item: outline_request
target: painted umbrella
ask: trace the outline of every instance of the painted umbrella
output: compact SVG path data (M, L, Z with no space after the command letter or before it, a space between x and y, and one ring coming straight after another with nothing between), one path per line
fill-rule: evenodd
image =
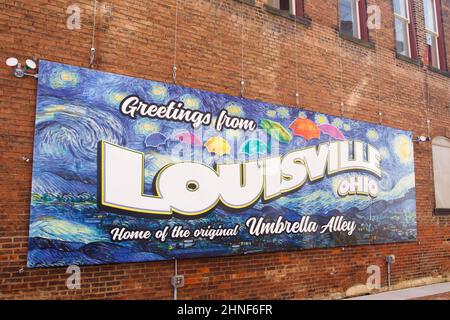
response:
M345 137L341 131L336 127L332 125L328 124L322 124L318 126L318 127L322 133L327 135L338 140L345 140Z
M144 142L146 147L158 147L162 145L165 145L168 139L166 136L158 132L159 133L153 133L149 135L145 138L145 142Z
M225 154L230 154L230 146L228 142L221 137L217 136L209 138L204 145L208 151L209 152L221 156Z
M279 123L268 119L261 119L260 124L261 128L268 132L272 137L280 141L280 142L284 142L287 143L291 141L292 137L291 133L284 127Z
M173 137L173 139L178 141L181 143L188 144L193 146L198 147L203 145L201 140L194 134L190 132L186 131L183 132L175 133Z
M247 155L260 154L264 154L268 152L268 146L262 141L258 139L248 139L250 140L246 140L241 146L240 149L240 153L246 154Z
M291 129L292 129L294 135L297 136L303 137L305 140L309 140L317 138L318 140L320 137L320 133L321 133L316 124L312 121L306 118L297 118L297 119L293 121L289 127Z

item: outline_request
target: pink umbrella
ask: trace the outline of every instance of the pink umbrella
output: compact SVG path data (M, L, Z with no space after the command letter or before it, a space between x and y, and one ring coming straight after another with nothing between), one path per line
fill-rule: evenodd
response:
M186 131L187 132L184 132L176 133L173 138L176 140L177 140L182 143L188 144L196 147L203 146L203 144L201 140L194 134Z
M328 135L329 136L338 140L345 140L345 137L341 131L336 127L332 125L328 124L320 124L322 125L318 125L319 130L324 134Z

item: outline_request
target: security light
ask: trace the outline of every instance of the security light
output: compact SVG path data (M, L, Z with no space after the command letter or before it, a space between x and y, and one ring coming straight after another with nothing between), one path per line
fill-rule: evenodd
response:
M11 57L6 60L6 65L10 67L14 67L18 65L18 59L14 57Z
M413 140L415 142L420 143L418 144L431 141L431 138L428 136L421 136L423 135L419 136L418 135L417 139Z
M34 70L38 67L37 66L35 61L31 59L26 59L26 69L29 70Z
M38 78L38 74L33 72L34 73L30 73L26 71L35 71L37 67L37 66L36 62L32 59L26 59L25 64L25 68L23 68L21 63L19 63L18 59L14 57L11 57L6 60L6 65L12 68L13 68L13 75L18 78L22 78L25 76L29 76L33 77L37 79Z

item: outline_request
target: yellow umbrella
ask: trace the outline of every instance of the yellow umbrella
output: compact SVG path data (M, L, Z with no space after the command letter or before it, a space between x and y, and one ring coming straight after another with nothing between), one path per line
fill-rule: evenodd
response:
M225 154L230 154L230 146L228 142L224 139L222 137L216 136L208 139L204 145L206 148L210 153L214 153L220 156L224 155Z

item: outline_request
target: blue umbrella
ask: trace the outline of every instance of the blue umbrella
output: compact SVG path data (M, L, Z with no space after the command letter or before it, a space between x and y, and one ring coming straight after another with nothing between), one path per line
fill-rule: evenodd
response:
M145 142L144 142L146 147L152 147L156 148L162 145L165 145L168 139L166 136L158 132L159 133L153 133L149 135L145 138Z

